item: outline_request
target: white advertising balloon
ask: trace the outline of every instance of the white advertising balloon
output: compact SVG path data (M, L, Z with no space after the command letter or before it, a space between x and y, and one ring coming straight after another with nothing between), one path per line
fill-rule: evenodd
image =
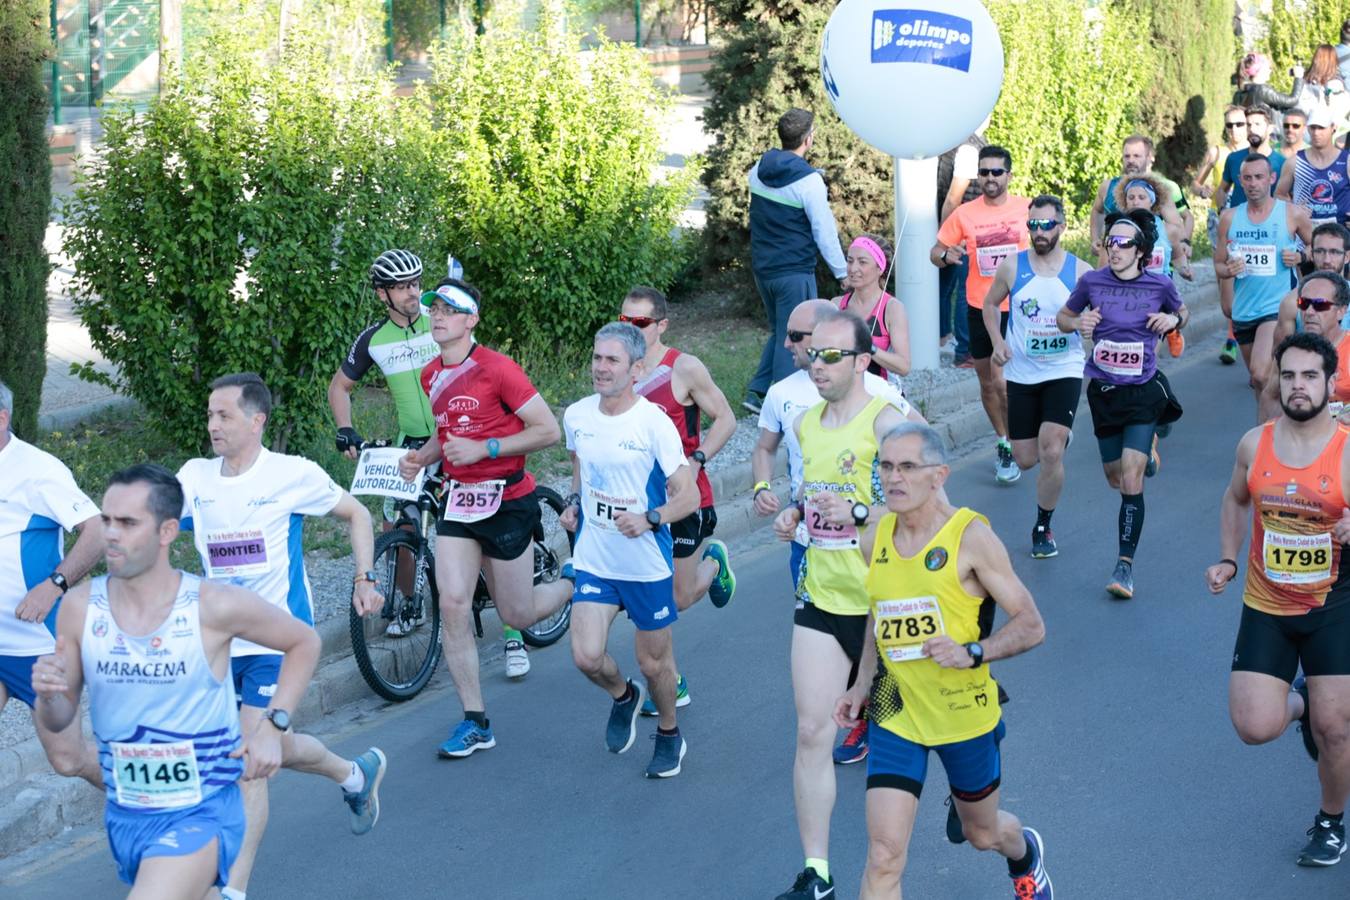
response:
M821 51L821 71L827 93L838 115L863 141L896 158L913 159L936 156L962 143L993 109L1002 88L1004 57L1000 36L986 9L978 0L843 0L831 15L824 32Z

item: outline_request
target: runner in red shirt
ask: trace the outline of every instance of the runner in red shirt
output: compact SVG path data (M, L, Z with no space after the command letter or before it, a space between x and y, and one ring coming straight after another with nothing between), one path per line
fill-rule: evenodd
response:
M431 333L441 351L424 369L420 381L428 394L437 425L437 439L405 455L399 464L404 477L410 480L426 465L442 461L449 488L443 518L438 522L435 553L446 663L466 716L439 748L441 757L461 757L495 746L480 688L478 654L472 626L471 605L480 566L484 569L502 622L513 628L525 628L553 613L571 597L572 583L565 580L533 586L532 534L540 515L533 478L525 468L526 454L557 444L561 431L549 407L514 360L474 342L481 294L463 280L447 278L421 298L431 313Z
M666 296L654 288L637 286L627 293L618 320L637 326L647 344L642 373L634 386L637 394L656 404L670 417L680 437L700 494L700 510L673 524L674 591L678 612L682 612L707 594L715 606L723 607L734 597L736 579L731 569L725 543L710 539L717 524L712 488L704 467L722 448L736 430L736 416L704 364L694 355L663 345L662 338L669 325ZM681 674L677 680L677 706L684 707L690 702L687 683ZM706 412L713 420L705 436L701 429L701 418ZM656 707L649 699L642 711L644 715L656 716ZM695 555L706 539L708 544L701 555Z

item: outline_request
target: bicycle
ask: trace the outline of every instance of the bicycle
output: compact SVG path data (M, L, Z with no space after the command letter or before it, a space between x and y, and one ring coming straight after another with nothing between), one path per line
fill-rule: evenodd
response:
M353 608L348 611L353 653L362 677L376 694L395 703L410 700L423 690L434 674L441 655L441 617L435 580L434 527L442 512L444 476L438 471L428 473L416 502L408 502L399 507L397 501L386 497L386 519L392 519L394 527L380 536L374 546L375 570L385 600L378 614L362 617ZM559 579L562 563L548 537L559 529L557 519L564 508L564 500L556 491L538 484L534 493L543 508L533 536L534 585ZM556 643L570 627L571 602L567 602L554 614L521 632L526 644L539 649ZM481 569L471 606L477 638L483 637L482 611L495 607ZM361 449L391 446L386 441L364 443ZM409 594L399 586L410 578L414 581ZM573 536L566 532L569 546Z

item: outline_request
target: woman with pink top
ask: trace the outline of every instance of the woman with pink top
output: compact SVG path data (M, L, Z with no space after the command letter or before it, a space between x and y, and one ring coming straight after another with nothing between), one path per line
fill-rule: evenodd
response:
M841 310L847 310L864 319L872 335L873 347L872 362L869 370L900 387L901 377L910 370L910 354L907 317L904 305L884 289L889 276L893 249L889 241L877 235L863 234L854 239L847 252L846 293L833 299Z

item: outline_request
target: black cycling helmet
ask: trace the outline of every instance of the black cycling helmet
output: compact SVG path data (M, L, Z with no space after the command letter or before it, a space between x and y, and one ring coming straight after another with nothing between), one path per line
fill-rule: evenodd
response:
M386 287L420 278L424 268L419 257L409 251L398 249L392 249L384 252L376 259L369 270L372 286L377 288Z

